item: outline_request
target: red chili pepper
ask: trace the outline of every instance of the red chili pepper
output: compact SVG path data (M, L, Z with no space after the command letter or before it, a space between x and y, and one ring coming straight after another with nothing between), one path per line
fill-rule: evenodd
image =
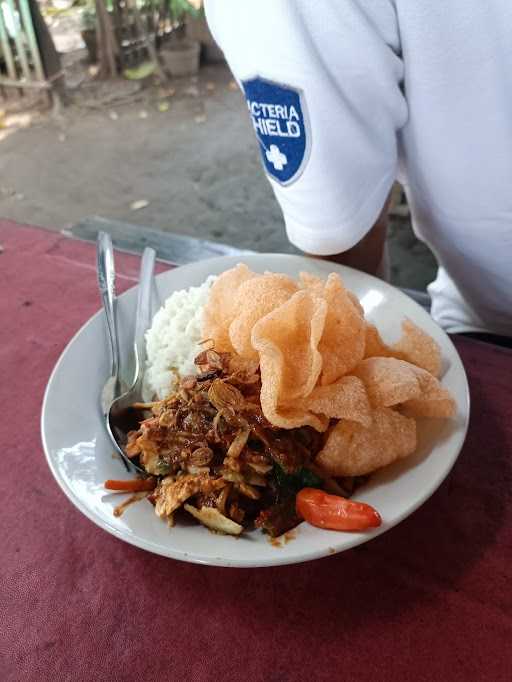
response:
M146 479L118 480L110 480L105 481L104 486L107 490L129 492L150 491L154 489L156 485L156 479L152 478Z
M342 497L326 493L322 490L310 488L303 488L296 496L296 512L309 523L320 528L345 531L359 531L380 526L382 522L380 515L373 507L364 503L348 500Z

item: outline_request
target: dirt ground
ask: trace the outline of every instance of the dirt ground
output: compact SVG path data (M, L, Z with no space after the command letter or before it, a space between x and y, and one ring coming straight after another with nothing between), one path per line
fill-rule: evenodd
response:
M176 79L165 86L142 87L139 82L127 81L100 83L92 79L83 64L83 50L76 50L64 56L72 104L55 113L30 110L0 117L0 215L23 222L64 230L88 215L97 215L187 235L206 238L260 251L294 252L286 238L280 211L260 165L258 149L243 99L225 65L213 65L201 68L199 77ZM433 276L433 258L426 248L414 239L406 217L393 219L390 236L393 280L396 284L422 289Z

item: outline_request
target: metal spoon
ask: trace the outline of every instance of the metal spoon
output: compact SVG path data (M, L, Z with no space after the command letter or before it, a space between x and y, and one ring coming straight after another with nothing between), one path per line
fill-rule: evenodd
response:
M110 235L104 232L99 232L97 238L97 267L98 283L104 309L111 355L111 367L110 376L106 381L101 393L100 400L102 411L106 415L111 404L121 391L119 372L119 347L116 314L117 301L115 287L115 273L113 247Z
M142 401L142 387L146 354L145 349L145 333L150 326L152 309L151 304L152 282L156 252L151 248L147 247L144 251L142 258L140 271L134 339L135 373L132 385L129 390L113 400L106 415L106 428L118 453L126 464L141 473L145 473L143 469L130 460L125 453L123 447L127 441L127 433L132 430L138 430L140 422L143 418L143 412L134 408L132 404Z

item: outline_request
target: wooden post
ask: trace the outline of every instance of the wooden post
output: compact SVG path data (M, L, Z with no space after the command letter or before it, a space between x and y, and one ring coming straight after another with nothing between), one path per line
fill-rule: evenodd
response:
M8 77L13 80L17 80L17 75L14 61L10 45L9 38L4 22L2 9L0 3L0 43L1 51L5 59Z
M32 77L25 51L25 47L22 40L22 33L21 26L16 25L16 18L18 15L13 0L7 0L7 4L14 22L14 40L19 61L20 61L23 76L27 81L31 81Z
M41 62L44 79L52 86L48 91L48 103L51 104L51 99L55 108L61 103L66 103L67 99L65 83L65 78L62 68L60 55L57 51L54 44L52 36L41 13L37 0L27 0L36 43Z
M28 0L18 0L18 4L23 22L24 30L30 50L33 64L37 79L41 81L45 81L45 76L35 33L31 14L28 2Z
M99 77L105 78L117 76L117 67L116 58L119 53L119 46L112 27L112 23L106 7L105 0L95 0L97 23L97 37L99 57Z

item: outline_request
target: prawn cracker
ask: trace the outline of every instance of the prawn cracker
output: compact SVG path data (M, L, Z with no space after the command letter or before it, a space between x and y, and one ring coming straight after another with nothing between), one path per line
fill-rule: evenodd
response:
M416 425L415 420L407 417L389 407L379 407L373 411L371 425L367 428L356 422L345 420L339 421L329 432L325 445L314 462L331 476L356 476L365 475L390 464L395 461L406 457L414 452L417 446Z
M324 328L327 311L327 303L308 291L304 290L297 292L285 303L258 321L252 330L252 345L259 353L262 385L261 394L261 402L265 416L272 422L271 416L279 405L284 403L288 404L298 398L304 398L309 395L317 383L322 367L322 357L318 349Z
M329 385L352 370L364 358L365 342L365 321L360 309L354 303L338 275L333 273L328 276L323 291L323 296L328 305L324 332L319 345L319 350L322 355L323 363L321 379L321 385Z
M239 264L234 268L226 271L219 276L212 286L209 293L208 302L204 309L203 320L203 337L209 339L213 339L215 350L219 352L232 352L233 348L229 336L229 326L232 322L236 314L235 299L234 295L242 283L257 276L244 264Z
M361 380L366 388L370 402L373 407L389 407L413 399L421 397L422 393L416 371L416 367L404 361L393 358L379 357L372 357L362 361L352 373Z
M441 351L439 345L434 339L410 320L407 319L402 322L402 336L400 340L391 347L394 356L399 356L417 366L425 370L436 377L439 377L441 373L442 363Z
M370 403L363 383L357 376L344 376L335 383L327 386L317 386L307 398L297 401L296 405L316 414L321 414L331 418L346 419L361 423L365 426L369 426L372 420Z
M441 385L438 379L426 371L418 367L414 367L415 372L420 386L421 393L420 397L408 400L401 407L401 412L406 415L412 417L449 418L456 416L456 403L449 391Z
M378 357L391 357L394 355L389 347L383 341L377 328L372 324L366 322L365 331L365 349L364 356L365 358Z
M229 337L234 350L243 357L250 358L257 358L259 353L252 347L251 338L252 330L256 322L286 302L298 289L297 284L289 277L283 274L266 273L243 282L239 287L234 297L233 307L235 311L235 316L229 328Z

